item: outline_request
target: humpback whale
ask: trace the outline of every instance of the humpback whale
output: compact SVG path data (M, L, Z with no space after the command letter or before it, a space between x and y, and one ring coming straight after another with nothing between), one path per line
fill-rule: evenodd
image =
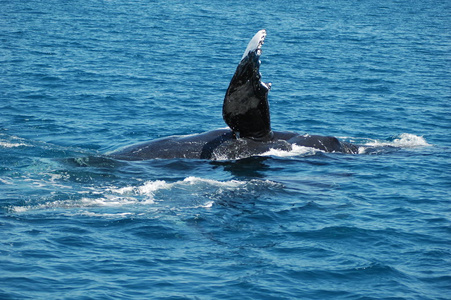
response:
M166 159L176 158L222 160L231 160L260 155L272 149L290 151L294 145L310 147L327 152L358 153L358 147L352 144L341 141L331 136L303 135L293 132L280 132L271 130L268 96L271 87L270 83L261 82L260 65L260 57L262 53L262 48L266 35L266 30L260 30L254 36L249 43L239 63L227 89L223 104L223 118L229 129L220 129L198 134L186 136L172 136L130 146L110 154L114 159L129 160Z

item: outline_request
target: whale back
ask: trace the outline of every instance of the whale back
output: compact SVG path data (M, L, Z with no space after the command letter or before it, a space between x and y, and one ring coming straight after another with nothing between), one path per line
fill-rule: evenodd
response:
M223 119L231 129L236 137L249 138L257 140L266 140L272 138L272 133L270 123L270 115L268 99L268 94L271 84L266 84L261 81L261 75L259 71L260 63L261 47L266 36L266 30L260 30L249 43L228 87L224 100L223 109Z

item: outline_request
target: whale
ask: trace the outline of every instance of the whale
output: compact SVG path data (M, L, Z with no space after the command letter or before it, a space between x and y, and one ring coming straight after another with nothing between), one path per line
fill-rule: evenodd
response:
M358 146L340 140L332 136L311 135L285 131L275 131L271 130L270 112L268 98L268 94L271 88L271 83L263 83L260 71L262 49L267 33L263 28L255 34L248 44L242 57L230 82L224 98L222 113L223 119L229 127L186 136L171 136L125 147L109 154L110 157L121 160L133 161L155 159L174 159L179 158L186 159L233 160L262 155L273 149L277 150L290 151L296 146L310 147L324 152L352 154L358 153Z

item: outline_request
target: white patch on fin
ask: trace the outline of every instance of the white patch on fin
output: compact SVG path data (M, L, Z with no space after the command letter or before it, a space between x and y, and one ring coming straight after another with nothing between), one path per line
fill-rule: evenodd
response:
M267 88L268 91L271 89L272 83L267 83L261 82L262 85Z
M259 51L258 55L260 55L261 51L261 46L263 45L265 37L266 37L266 31L264 28L256 33L249 43L241 59L242 60L247 56L249 52L257 50L258 51Z

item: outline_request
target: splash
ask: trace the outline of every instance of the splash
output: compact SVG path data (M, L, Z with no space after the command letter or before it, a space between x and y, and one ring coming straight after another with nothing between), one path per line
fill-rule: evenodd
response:
M211 208L222 195L227 195L238 191L258 189L262 187L271 187L278 184L267 180L255 180L246 181L232 180L222 181L190 176L185 179L173 182L169 182L162 180L147 181L141 184L122 187L109 186L104 188L100 187L88 187L81 191L75 192L67 196L69 199L58 199L58 196L52 197L44 197L20 205L10 206L8 211L12 213L23 213L36 211L45 212L58 212L64 214L81 214L87 216L96 216L101 215L106 217L134 215L138 215L144 211L153 211L161 209L180 209Z
M404 134L399 135L399 137L395 137L392 142L394 146L412 148L416 147L420 147L431 146L424 138L424 137L406 133L402 133Z
M378 141L376 140L367 142L364 146L374 146L372 147L389 146L403 148L411 148L431 146L432 145L428 143L423 136L418 136L413 134L405 133L399 134L401 135L394 136L390 138L385 141Z
M20 138L15 136L9 136L4 134L0 134L0 136L2 139L0 141L0 147L7 148L13 148L20 147L25 146L23 147L29 146L28 144L24 143L23 139Z
M27 144L23 143L12 143L0 141L0 147L8 148L12 148L24 146L27 146Z
M311 147L299 146L295 144L293 144L291 150L289 151L277 149L272 149L260 155L263 156L267 156L284 157L305 156L315 155L318 152L322 152L322 151Z
M186 178L183 181L183 183L187 183L191 185L207 185L219 187L233 188L241 186L247 183L244 181L233 180L225 181L220 181L209 179L207 179L196 177L191 176Z

